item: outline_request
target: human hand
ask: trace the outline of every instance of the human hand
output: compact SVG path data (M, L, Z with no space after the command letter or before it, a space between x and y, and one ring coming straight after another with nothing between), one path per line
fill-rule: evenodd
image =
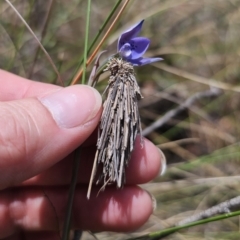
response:
M87 86L77 85L65 88L49 84L34 82L0 70L0 80L1 84L0 93L0 206L0 238L15 239L59 239L59 232L62 228L65 215L68 192L72 168L73 152L79 145L83 144L80 159L80 166L78 182L76 190L73 208L73 228L84 229L95 231L128 231L138 228L147 220L152 212L152 201L150 195L136 185L148 182L158 175L161 169L165 169L164 157L151 142L144 140L144 148L140 146L139 138L137 139L130 163L127 169L126 186L120 190L113 187L108 187L97 196L100 187L93 186L90 200L86 199L87 188L94 157L96 139L92 133L97 126L101 115L101 97L97 91Z

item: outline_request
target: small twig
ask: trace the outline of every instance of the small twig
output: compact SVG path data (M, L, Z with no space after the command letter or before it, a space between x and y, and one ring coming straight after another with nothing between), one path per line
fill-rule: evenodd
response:
M230 213L230 210L234 208L240 208L240 196L238 196L231 199L221 203L208 209L201 212L197 214L191 216L187 218L182 220L176 224L176 226L180 226L185 225L190 223L195 222L200 220L209 218L219 214Z
M102 71L98 72L100 73L98 74L97 75L97 71L98 69L100 64L99 63L100 58L102 54L106 52L107 51L103 51L99 53L94 64L93 68L89 77L88 83L86 83L90 86L94 87L95 85L98 81L98 77L99 79L100 75L98 75L102 73Z
M153 131L167 123L168 121L177 115L181 112L188 108L192 105L198 100L203 98L214 97L215 97L221 94L222 91L220 89L216 88L211 88L210 90L199 92L190 97L178 107L168 112L162 117L161 118L150 125L143 130L142 134L145 136L149 134Z

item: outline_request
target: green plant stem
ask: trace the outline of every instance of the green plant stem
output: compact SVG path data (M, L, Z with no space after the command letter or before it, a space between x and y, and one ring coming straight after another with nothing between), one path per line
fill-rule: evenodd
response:
M119 11L117 15L109 27L107 31L104 35L101 40L96 47L93 52L88 59L86 64L89 65L92 61L101 47L104 42L109 35L109 34L122 14L124 10L127 6L130 1L131 0L125 0L125 2ZM71 83L71 85L73 85L77 83L82 75L83 69L79 69L79 70L73 79Z
M97 34L94 39L90 45L89 49L88 50L88 54L91 51L96 42L106 26L109 21L115 12L122 1L123 0L118 0L118 1L115 5L110 13L103 24L100 28Z
M79 146L79 148L75 150L74 155L73 167L72 172L72 177L69 192L68 198L67 209L66 215L64 223L63 230L62 240L67 240L69 239L69 235L71 223L72 209L74 197L75 190L77 182L77 178L78 174L80 159L80 152L81 148Z
M106 19L98 31L98 32L94 39L91 43L87 51L87 55L89 54L97 41L105 28L112 17L116 11L118 7L122 1L123 0L118 0L117 2ZM79 61L79 63L76 70L74 74L75 75L78 69L79 69L83 62L84 58L84 56L82 55Z
M232 217L240 215L240 211L234 211L236 212L232 212L220 215L205 219L194 222L180 226L178 226L170 228L155 232L144 235L139 237L132 238L126 239L129 240L148 239L160 239L169 235L176 232L177 231L191 227L208 223L221 220Z
M71 181L69 194L67 206L67 210L64 224L63 235L62 240L68 240L69 236L70 229L71 223L72 210L74 195L77 182L77 180L80 158L80 146L79 148L75 150L73 166L72 177ZM87 12L86 21L85 37L84 54L84 65L82 79L82 84L85 84L86 69L87 55L88 42L89 28L90 16L91 4L91 0L88 0Z
M84 53L83 62L83 64L84 62L83 67L82 84L85 84L86 72L87 55L88 44L89 28L90 16L91 4L91 0L88 0L87 13L86 21L85 38Z

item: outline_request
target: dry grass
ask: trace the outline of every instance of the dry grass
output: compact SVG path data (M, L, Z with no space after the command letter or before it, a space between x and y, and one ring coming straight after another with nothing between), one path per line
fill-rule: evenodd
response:
M219 88L223 91L218 97L201 99L188 109L177 115L166 124L147 136L154 142L162 146L168 162L168 169L164 177L159 177L152 183L142 186L155 195L158 206L150 221L134 234L101 233L96 235L102 239L119 239L154 231L167 227L181 219L194 213L212 206L239 194L240 172L239 128L240 110L239 82L240 72L239 64L240 44L240 0L151 0L145 1L133 0L125 11L115 30L105 44L103 49L107 49L109 55L116 50L116 40L122 30L142 19L146 19L142 35L151 38L151 47L148 52L148 56L160 56L166 59L162 63L135 69L145 98L140 103L140 110L143 126L148 126L152 123L196 93L213 88ZM46 1L38 1L22 0L12 2L27 21L39 38L58 67L65 82L71 80L83 52L86 1L76 0L69 1L63 0L55 1L51 9ZM38 45L6 3L1 0L0 5L0 67L20 75L39 81L56 82L57 77L44 55L38 49ZM192 228L164 239L239 239L239 218L235 217L222 221ZM92 39L113 6L113 1L92 1L90 39ZM105 86L105 82L99 84L100 92Z

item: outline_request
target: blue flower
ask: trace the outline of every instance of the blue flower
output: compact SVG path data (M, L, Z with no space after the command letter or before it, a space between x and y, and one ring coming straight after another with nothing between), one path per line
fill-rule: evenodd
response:
M137 36L141 30L144 20L142 20L142 21L132 27L123 33L121 35L118 40L118 52L121 57L125 60L132 63L135 66L140 66L158 61L162 60L162 58L143 58L142 56L146 51L149 47L150 41L148 38L142 37L137 37Z

